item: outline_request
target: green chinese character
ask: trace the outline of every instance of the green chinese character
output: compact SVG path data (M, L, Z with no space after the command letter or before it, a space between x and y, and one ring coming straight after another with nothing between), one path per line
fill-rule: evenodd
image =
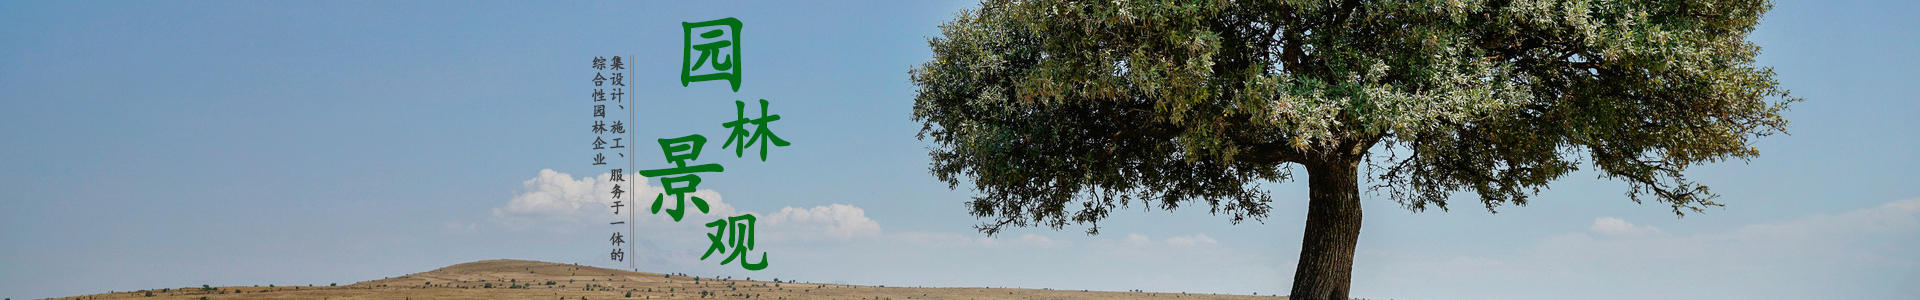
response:
M740 261L740 266L747 270L761 270L767 267L767 253L762 252L760 262L752 263L747 260L750 256L746 253L753 250L754 246L756 217L751 214L745 214L724 219L719 219L706 223L706 227L715 228L715 232L707 235L711 242L709 248L700 260L705 260L715 253L727 253L729 249L733 249L731 253L719 263L723 265L730 263L737 259Z
M767 126L770 122L780 120L780 114L768 115L769 102L764 99L760 99L761 117L754 119L748 119L744 117L744 102L736 101L736 107L737 115L736 120L723 123L723 127L732 128L731 134L723 144L723 149L730 146L735 149L737 157L743 157L745 149L751 147L756 143L761 143L760 155L761 161L767 161L768 149L772 146L785 147L791 144L787 141L774 134ZM750 123L756 127L750 135L744 126Z
M649 178L660 177L664 190L653 202L651 208L652 213L659 214L663 209L664 197L671 194L676 199L674 207L665 210L672 219L677 222L683 218L688 193L696 191L701 178L693 173L706 172L723 172L724 168L718 164L708 164L688 166L688 162L697 159L706 140L704 137L696 134L678 138L657 139L667 160L676 167L666 169L642 170L638 174ZM703 199L696 196L691 199L700 213L708 213L708 203Z
M729 82L733 91L737 92L741 84L740 30L743 24L738 20L733 18L720 19L695 23L683 22L683 64L681 80L684 87L699 81L725 80ZM696 28L700 32L697 38L700 42L696 44Z

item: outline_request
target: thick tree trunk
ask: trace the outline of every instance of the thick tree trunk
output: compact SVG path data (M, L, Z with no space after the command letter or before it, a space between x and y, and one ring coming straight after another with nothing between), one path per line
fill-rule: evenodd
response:
M1330 161L1304 164L1309 173L1310 199L1302 246L1290 296L1290 300L1347 300L1350 285L1353 260L1362 223L1362 210L1358 196L1357 175L1358 159L1334 159Z

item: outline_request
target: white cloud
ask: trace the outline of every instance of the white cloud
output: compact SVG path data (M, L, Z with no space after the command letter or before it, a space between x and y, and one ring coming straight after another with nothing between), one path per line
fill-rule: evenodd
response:
M503 204L490 210L492 223L483 224L455 221L444 222L443 226L450 232L473 233L476 225L494 226L515 231L535 230L563 234L606 234L612 221L624 221L630 216L636 233L625 237L637 249L630 255L642 268L711 274L728 274L742 270L737 266L719 264L717 258L701 259L709 243L706 235L714 232L706 222L746 214L754 214L757 218L755 237L759 242L755 250L769 253L776 264L784 267L794 262L790 257L808 249L842 243L876 239L884 233L879 223L866 215L864 209L853 205L839 204L805 207L784 207L772 213L759 213L738 209L713 190L699 190L688 195L704 199L710 207L706 213L697 212L690 200L682 219L676 222L664 213L649 212L654 197L663 191L647 178L628 173L631 191L622 197L624 201L620 216L612 213L611 174L604 173L591 177L578 177L552 170L541 170L539 174L522 182L521 187ZM997 240L985 238L967 243L995 245ZM669 197L664 205L672 207L674 200ZM626 226L617 226L618 231L625 231Z
M1049 247L1054 245L1054 241L1050 238L1036 234L1031 233L1027 233L1020 236L1019 240L1024 243L1044 247Z
M704 189L689 194L686 212L681 221L676 222L664 213L656 214L650 212L652 197L662 192L661 187L653 186L648 178L630 174L627 182L623 182L622 215L613 215L611 174L602 173L595 177L576 177L546 168L533 178L523 181L521 189L502 206L491 210L496 222L513 229L539 229L561 232L601 229L610 221L618 221L624 214L636 212L634 223L642 231L705 232L704 223L709 220L752 213L758 216L759 237L783 241L798 240L842 240L877 237L882 233L881 224L867 217L863 208L845 204L805 207L784 207L775 213L765 214L738 210L716 191ZM698 197L708 202L709 210L704 214L694 209L691 197ZM674 206L673 199L665 199L667 208ZM698 236L690 233L681 235Z
M599 205L599 195L607 192L611 186L601 187L600 180L589 178L573 179L571 175L554 171L550 169L542 169L536 177L522 182L523 190L509 201L508 206L493 209L494 216L571 216L577 214L583 207Z
M842 281L884 285L986 286L1066 289L1131 290L1246 293L1249 286L1266 295L1292 266L1277 262L1265 253L1248 249L1245 241L1219 240L1204 234L1188 234L1156 239L1143 233L1096 235L1038 232L1018 232L990 237L974 232L889 231L878 238L791 248L785 252L788 257L807 257L803 260L787 260L783 270L804 270L789 274L767 275L808 279L820 276L833 276L823 281ZM1019 266L1020 272L1008 272L1008 266Z
M1375 295L1370 297L1413 297L1425 299L1609 299L1632 298L1696 299L1729 299L1882 298L1870 295L1920 295L1920 263L1920 239L1920 198L1832 215L1817 215L1779 222L1749 225L1727 231L1672 235L1656 228L1609 217L1596 219L1588 231L1551 235L1511 254L1441 254L1412 251L1396 253L1364 252L1358 267L1355 290L1420 291L1409 295Z
M885 239L897 242L905 248L944 249L976 247L995 247L1001 245L1000 239L976 234L943 233L937 232L915 232L886 234Z
M1127 245L1134 246L1144 246L1148 245L1151 241L1149 238L1143 235L1134 233L1129 233L1124 240Z
M784 232L804 236L819 236L841 240L872 237L881 235L880 224L866 216L862 207L836 203L831 205L808 208L784 207L779 211L762 218L769 227L779 228Z
M604 226L605 222L616 221L624 214L649 210L652 201L651 196L661 192L660 187L652 186L647 178L628 173L625 182L613 182L609 173L601 173L596 177L583 177L576 179L572 175L543 168L537 176L522 182L522 189L503 206L491 210L496 222L514 229L541 229L564 232L586 229L592 226ZM702 189L690 194L682 220L700 220L737 215L738 211L724 200L720 194L711 190ZM664 226L675 222L665 214L642 213L635 216L634 223L639 226ZM611 192L617 184L623 190L621 215L614 215L612 206L615 200ZM702 214L694 207L693 196L708 202L708 211ZM671 208L676 205L672 199L666 199L665 208Z
M886 234L882 239L902 245L895 248L906 249L919 249L936 250L958 248L1000 248L1004 249L1045 248L1071 246L1069 242L1056 240L1042 235L1031 233L1024 233L1017 237L1009 239L1004 239L1000 237L991 237L975 233L962 234L958 233L928 232L917 231Z
M1166 239L1166 242L1171 245L1182 247L1192 247L1215 246L1219 243L1214 239L1204 234L1195 234L1188 236L1179 236Z
M1657 228L1645 225L1636 225L1628 222L1622 219L1610 217L1604 217L1602 218L1597 218L1590 227L1590 230L1601 235L1619 237L1642 237L1662 234L1663 232Z

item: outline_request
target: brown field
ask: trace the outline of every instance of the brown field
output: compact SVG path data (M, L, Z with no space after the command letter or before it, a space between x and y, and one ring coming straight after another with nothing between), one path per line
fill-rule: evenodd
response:
M209 289L198 287L159 289L68 297L59 299L590 299L1041 299L1282 299L1286 297L1235 295L1051 290L1047 289L890 287L714 279L608 269L594 267L521 260L488 260L450 266L432 271L335 287L216 287Z

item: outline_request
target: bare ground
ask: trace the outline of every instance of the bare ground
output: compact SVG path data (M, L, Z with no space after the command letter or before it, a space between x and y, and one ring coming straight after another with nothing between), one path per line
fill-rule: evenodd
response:
M1269 299L1285 299L1285 297L1206 294L1051 290L1047 289L889 287L716 279L619 270L524 260L488 260L455 265L427 272L336 287L216 287L208 289L198 287L159 289L68 297L59 299L419 299Z

